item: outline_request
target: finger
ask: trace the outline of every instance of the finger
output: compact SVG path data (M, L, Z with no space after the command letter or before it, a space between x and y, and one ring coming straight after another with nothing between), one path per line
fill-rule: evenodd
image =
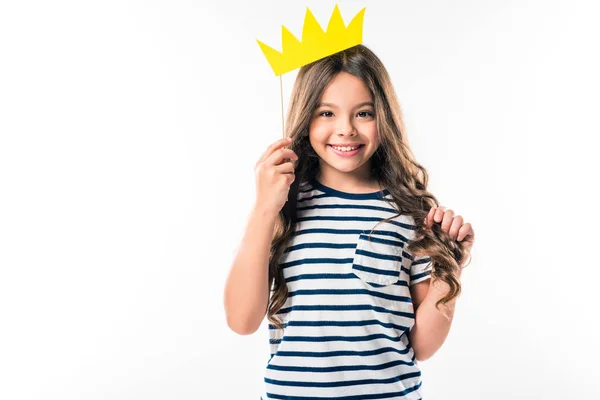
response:
M463 220L462 216L455 216L452 221L449 231L449 235L453 240L457 240L459 232L463 224Z
M288 177L288 189L290 188L295 179L295 174L285 174L286 177Z
M433 217L436 211L436 206L432 206L425 220L425 222L426 226L430 227L432 223Z
M454 220L454 212L451 210L446 210L444 214L443 221L442 219L441 226L442 230L448 233L450 233L450 229Z
M474 231L473 233L472 227L470 223L466 223L464 224L463 224L459 231L458 238L457 236L458 241L462 241L467 236L474 236Z
M440 205L440 206L437 207L435 213L433 217L434 222L442 222L446 208L446 207Z
M295 171L295 167L294 163L290 162L285 162L283 163L274 167L277 172L286 174L291 173L293 174Z
M449 209L444 212L443 219L441 224L442 230L446 231L444 232L449 232L449 230L453 221L454 216L454 212L453 211Z
M298 156L293 150L286 148L279 148L270 155L264 162L269 165L278 165L282 163L285 159L289 158L293 160L298 160Z
M288 145L292 142L291 141L288 137L280 139L279 140L271 144L263 154L259 160L258 163L264 162L272 153L278 149Z

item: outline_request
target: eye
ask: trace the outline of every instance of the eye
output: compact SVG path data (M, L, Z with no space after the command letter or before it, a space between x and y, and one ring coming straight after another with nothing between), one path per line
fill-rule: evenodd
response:
M369 111L361 111L357 114L361 114L364 113L369 114L366 116L373 117L373 113ZM318 114L320 116L325 116L324 114L326 113L331 114L331 112L329 111L324 111Z

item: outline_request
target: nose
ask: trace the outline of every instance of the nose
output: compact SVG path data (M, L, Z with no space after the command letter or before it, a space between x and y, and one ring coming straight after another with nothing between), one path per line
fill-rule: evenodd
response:
M354 126L349 120L342 118L340 118L336 126L336 134L339 135L356 135L356 131Z

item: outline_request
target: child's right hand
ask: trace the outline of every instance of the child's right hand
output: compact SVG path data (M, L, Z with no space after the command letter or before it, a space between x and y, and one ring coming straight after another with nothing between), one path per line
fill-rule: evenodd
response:
M263 210L276 214L280 212L287 200L290 187L295 178L295 162L284 162L284 160L290 158L297 161L298 157L294 151L285 147L292 142L287 138L283 138L270 145L255 166L256 192L256 206Z

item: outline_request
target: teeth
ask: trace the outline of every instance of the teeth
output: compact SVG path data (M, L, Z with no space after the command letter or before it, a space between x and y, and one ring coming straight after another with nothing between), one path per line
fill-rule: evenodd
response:
M341 151L350 151L358 149L359 146L353 147L343 147L331 146L335 149Z

